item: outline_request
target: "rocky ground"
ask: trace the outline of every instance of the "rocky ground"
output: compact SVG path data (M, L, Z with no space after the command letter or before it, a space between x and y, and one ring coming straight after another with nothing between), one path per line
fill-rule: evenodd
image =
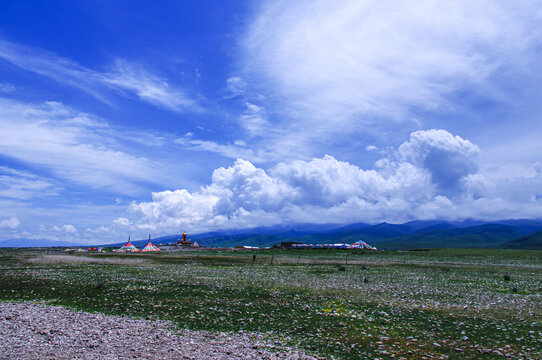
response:
M71 311L62 307L28 303L0 303L0 359L181 359L314 359L293 349L278 347L263 340L260 335L220 333L211 333L185 330L179 331L174 329L172 323L165 321L153 321L114 316L106 316L102 314Z

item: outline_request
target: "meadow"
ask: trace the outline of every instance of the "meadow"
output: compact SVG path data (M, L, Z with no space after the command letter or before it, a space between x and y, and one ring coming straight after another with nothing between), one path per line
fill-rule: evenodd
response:
M542 358L542 251L441 249L413 252L367 252L352 250L281 250L229 251L209 250L152 254L65 254L61 252L13 249L0 251L0 301L40 301L86 311L172 321L180 327L194 330L260 332L273 343L299 346L311 354L335 359L386 358L420 359L425 358Z

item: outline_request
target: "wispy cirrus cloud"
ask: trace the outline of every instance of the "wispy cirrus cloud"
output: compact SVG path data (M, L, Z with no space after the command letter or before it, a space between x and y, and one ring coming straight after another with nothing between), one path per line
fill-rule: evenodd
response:
M233 140L222 142L212 139L207 139L197 138L191 131L174 141L175 144L185 149L208 152L233 159L241 158L246 159L255 163L261 163L279 161L286 155L284 151L290 151L290 147L285 147L277 146L277 142L268 142L269 137L280 137L280 135L286 135L281 127L274 124L269 120L265 108L249 102L244 102L243 106L243 110L236 118L235 125L239 127L239 131L234 134L237 138ZM290 139L287 135L284 139Z
M278 131L278 129L276 128L268 121L265 109L266 108L247 102L245 104L245 110L241 116L239 121L241 126L245 131L249 137L260 137L265 135L269 135Z
M240 77L238 76L231 76L233 77L229 77L226 81L226 86L225 90L226 94L223 98L230 99L231 99L239 96L244 94L246 90L246 84L244 80Z
M126 97L135 97L144 102L176 112L200 111L201 109L196 99L189 95L187 91L146 70L142 66L119 59L114 63L110 70L102 71L87 68L70 59L61 57L53 53L44 50L16 44L0 38L0 59L8 62L20 68L49 78L61 84L79 89L106 103L111 102L103 92L108 89Z
M0 99L0 154L17 160L44 171L50 172L54 177L96 189L102 189L125 194L134 194L141 190L140 183L154 183L163 180L157 163L126 151L126 147L119 143L115 131L106 123L88 114L78 112L60 103L51 102L37 105L18 102L12 100ZM32 192L40 192L51 188L50 183L42 179L18 172L9 171L4 175L10 179L3 187L4 196L18 198L30 197Z
M126 61L118 60L115 65L112 71L101 75L101 78L104 83L123 91L132 92L143 101L177 112L194 111L200 111L201 109L196 100L190 97L185 90L172 86L164 79L162 79L144 70L141 66L137 66Z
M215 153L228 158L239 158L239 157L251 159L252 161L259 162L263 160L262 154L246 146L246 143L242 140L237 140L232 144L222 144L214 141L195 138L193 133L186 133L183 137L177 138L174 142L176 145L185 149L197 151L202 151Z
M50 196L58 194L59 188L49 179L30 173L31 172L17 170L4 166L0 166L0 197L23 200L37 197Z
M5 83L0 83L0 93L12 93L15 91L15 87L11 84Z
M358 139L364 137L390 138L391 126L396 137L401 137L416 129L425 128L424 123L434 118L444 118L454 111L476 116L480 110L475 104L491 101L506 105L513 103L516 95L507 90L508 85L517 90L535 82L531 77L538 72L533 66L540 57L542 17L538 1L527 1L517 4L489 1L457 1L451 2L419 1L306 1L291 2L280 0L264 2L247 32L243 44L245 50L241 64L245 71L242 75L249 88L269 95L262 103L268 110L275 126L285 130L285 134L268 136L268 141L278 147L310 152L326 143L332 144L336 137L356 134ZM464 101L464 93L471 101L468 105ZM285 137L295 137L297 141L290 141Z
M99 92L96 86L99 82L98 73L84 67L69 59L58 56L50 52L44 50L16 44L0 38L0 59L10 63L15 66L20 68L49 78L59 83L80 89L105 102L107 100Z

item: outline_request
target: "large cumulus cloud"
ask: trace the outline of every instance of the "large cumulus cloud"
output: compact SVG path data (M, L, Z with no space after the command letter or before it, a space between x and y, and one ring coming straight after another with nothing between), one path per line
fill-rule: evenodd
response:
M437 130L434 129L426 131L418 131L411 133L409 141L402 144L398 150L398 156L403 160L425 169L431 174L432 181L439 189L443 194L454 195L458 190L467 175L474 173L477 169L477 165L473 158L479 153L478 147L469 141L458 136L454 136L445 130Z
M414 219L482 217L488 218L497 215L492 209L498 209L500 215L514 217L506 213L505 208L518 210L512 199L501 198L498 190L499 184L478 172L476 157L480 151L476 145L467 140L443 130L414 131L407 140L386 156L376 162L374 169L362 169L348 162L340 161L329 155L307 161L282 162L267 170L256 167L249 161L238 159L232 166L218 168L213 172L211 184L203 187L198 191L190 192L184 189L152 193L152 201L130 204L130 210L134 219L133 226L143 229L169 231L181 228L193 231L303 222L319 223L365 221L403 221ZM524 210L516 213L524 216L541 208L540 198L532 194L530 204L523 204ZM534 193L542 188L540 172L534 171L533 176L523 182L528 181Z

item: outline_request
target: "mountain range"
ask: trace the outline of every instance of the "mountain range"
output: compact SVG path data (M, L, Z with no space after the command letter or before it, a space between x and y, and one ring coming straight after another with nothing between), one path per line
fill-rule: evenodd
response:
M288 230L257 229L249 230L243 233L227 234L200 234L194 237L200 245L211 246L234 246L238 245L269 246L284 241L319 244L328 243L352 243L358 240L363 240L380 249L444 248L542 248L532 244L529 238L519 244L507 243L542 230L542 222L535 220L507 220L494 222L470 221L460 222L420 221L414 221L402 224L395 224L383 223L372 225L361 223L328 229L323 231L300 231L294 227Z
M505 244L507 248L514 249L520 249L531 250L542 249L542 230L523 237L510 241Z
M51 240L47 239L38 239L18 238L9 239L0 241L0 248L5 247L53 247L82 246L80 245L69 242Z
M398 250L418 248L498 248L521 249L542 249L542 220L505 220L490 222L471 220L455 222L433 220L429 221L413 221L402 224L390 224L385 222L377 224L357 223L345 225L336 224L314 225L310 224L286 225L245 229L218 231L189 235L192 241L197 241L201 246L228 247L244 245L268 247L285 242L294 242L320 244L331 243L352 243L358 240L362 240L380 249L393 249ZM71 243L54 241L43 239L38 240L28 239L11 239L0 242L0 247L63 246L78 246ZM164 244L174 242L181 238L180 233L156 238L151 241L155 244ZM148 240L133 240L132 243L139 247L144 246ZM101 246L118 247L126 242L125 241Z

